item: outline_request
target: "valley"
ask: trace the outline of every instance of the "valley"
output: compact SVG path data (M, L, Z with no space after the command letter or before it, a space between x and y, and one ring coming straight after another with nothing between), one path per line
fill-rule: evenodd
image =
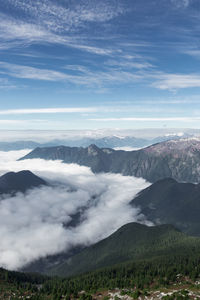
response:
M37 148L15 162L15 172L8 172L0 177L0 186L2 206L22 200L14 200L24 197L25 210L34 206L38 196L43 198L38 199L43 207L42 201L47 201L42 195L47 192L56 195L62 193L62 204L59 208L66 207L59 225L63 230L63 246L54 253L49 252L47 255L39 254L18 269L25 276L26 280L20 279L17 285L15 280L9 282L7 274L3 276L2 299L9 299L11 291L16 298L27 299L121 299L199 299L200 295L198 290L200 241L199 207L200 189L198 183L179 181L173 177L184 177L184 172L173 171L173 159L182 163L185 159L184 170L188 168L191 163L189 159L194 160L194 168L190 171L198 176L198 166L195 162L200 154L200 141L193 138L168 141L153 145L143 149L130 152L114 150L110 148L99 148L94 144L86 148L68 147L63 146L53 147ZM100 234L97 240L93 239L95 232L89 243L85 243L83 238L80 242L68 247L66 243L71 243L67 236L82 230L87 223L87 219L90 214L95 214L94 222L102 227L101 218L96 221L96 217L103 208L105 215L109 212L107 205L111 206L110 216L105 219L109 225L111 215L114 221L120 219L110 231L111 235ZM81 204L67 216L69 208L65 204L71 202L76 193L79 200L86 185L81 183L84 177L89 184L91 178L93 183L89 189L89 194ZM110 195L107 204L103 201L107 196L104 184L104 176L106 185L109 181L114 190ZM170 178L165 176L164 162L170 165L170 174L177 174ZM127 165L131 171L133 165L137 171L136 175L143 173L143 179L131 173L127 176ZM151 183L145 182L144 178L149 178L149 174L162 178ZM102 181L100 190L94 193L94 180ZM36 279L29 272L39 272L43 274ZM42 211L41 219L43 226L48 224ZM88 222L85 238L88 238L91 224ZM123 198L127 206L116 206ZM69 174L73 175L77 167L77 175L71 180ZM4 166L6 168L13 164L5 161ZM50 227L55 227L54 222L58 222L55 218ZM82 178L79 184L75 183L78 178ZM162 166L153 164L157 160ZM30 217L30 227L34 218ZM74 242L79 236L75 233ZM120 168L116 172L116 163ZM18 171L23 166L27 169ZM116 191L116 184L121 185ZM158 168L162 174L156 173ZM128 189L124 196L124 188ZM60 218L59 211L56 218ZM82 192L78 192L81 186ZM124 219L122 219L124 209ZM131 222L135 218L136 222Z

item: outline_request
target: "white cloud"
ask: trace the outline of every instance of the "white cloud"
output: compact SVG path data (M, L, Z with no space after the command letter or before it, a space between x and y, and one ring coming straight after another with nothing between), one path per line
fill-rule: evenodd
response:
M156 81L152 84L153 87L164 90L172 90L185 88L189 88L200 87L200 75L198 74L160 74L160 79Z
M183 46L182 52L185 54L189 55L198 59L200 58L200 50L198 49L192 48L192 50L189 46L188 49L186 45L184 48Z
M0 120L0 125L22 125L26 124L26 120L9 120L3 119L5 120Z
M176 6L180 8L182 7L186 8L191 4L192 0L171 0L172 3Z
M15 161L21 157L22 157L28 154L31 150L29 149L23 149L25 150L11 151L6 152L4 151L0 151L0 160L1 164L0 165L1 171L0 171L1 173L0 174L2 174L2 163L5 163Z
M16 161L17 158L29 151L25 150L24 151L0 152L0 175L10 171L18 171L24 169L28 169L47 180L51 180L55 187L47 186L31 190L24 195L19 193L14 197L5 199L0 202L0 265L9 269L18 269L26 264L45 256L59 253L72 247L80 244L89 245L107 236L124 224L133 221L138 221L146 223L144 216L140 215L139 209L130 207L129 203L138 192L149 185L145 180L138 178L122 176L118 174L93 174L89 168L72 164L68 165L57 161L45 161L40 159ZM63 224L69 222L74 214L84 208L87 210L82 210L81 223L73 227L64 227Z
M132 147L128 146L124 147L115 147L114 150L118 150L129 151L135 151L141 149L141 148Z

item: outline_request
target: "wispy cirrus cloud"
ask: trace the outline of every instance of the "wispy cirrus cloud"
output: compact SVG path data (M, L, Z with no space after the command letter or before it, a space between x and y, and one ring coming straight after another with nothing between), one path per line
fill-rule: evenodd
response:
M74 31L81 27L85 27L86 26L85 22L92 22L96 23L101 22L105 22L110 20L125 12L125 9L121 2L115 0L107 1L87 0L85 1L81 0L77 2L70 2L66 0L59 3L57 2L46 0L39 1L37 0L24 1L14 0L8 0L8 3L27 15L33 20L42 26L47 28L54 32L63 32Z
M36 67L21 65L12 64L4 62L0 62L1 69L0 73L8 75L12 77L19 78L36 80L55 81L59 81L88 86L103 86L112 83L116 84L117 83L125 83L134 82L140 79L142 75L129 71L124 71L126 70L112 68L103 70L98 72L90 69L83 66L72 65L66 66L61 71L57 71L48 69L43 69ZM76 71L75 73L67 72L66 70Z
M13 77L17 78L32 79L38 80L55 81L60 81L67 80L68 78L69 77L65 74L61 72L47 69L42 69L34 67L29 66L12 64L4 62L0 62L1 71L0 72L2 74L6 74Z
M159 75L160 79L156 80L152 84L152 86L158 89L165 90L174 90L178 89L189 88L200 87L200 74L164 74L164 73Z
M185 47L182 51L183 53L198 59L200 58L200 50L197 48L192 48L192 49L189 47Z
M143 57L142 59L137 59L131 60L131 61L127 59L125 60L111 60L111 59L105 62L106 65L109 66L118 68L127 69L146 69L151 68L154 66L150 63L145 61Z
M21 88L15 84L16 83L11 82L6 78L0 78L0 90L9 90L16 89Z
M61 3L55 2L48 0L36 1L30 0L32 1L7 0L7 6L15 10L15 17L14 17L5 13L0 13L0 36L4 49L16 48L17 47L28 46L32 44L56 44L74 48L99 55L108 55L113 52L113 50L105 47L99 47L91 43L91 39L87 35L83 34L83 29L90 28L91 23L104 23L124 13L125 10L122 4L115 0L109 1L91 1L91 0L75 2L64 1ZM20 18L17 16L24 16Z
M172 4L179 8L182 7L186 8L191 4L192 0L171 0Z
M54 81L68 83L72 83L76 85L81 85L91 87L104 87L119 84L127 84L131 83L134 84L146 81L149 86L162 90L175 90L189 88L200 87L200 74L185 74L167 73L159 71L151 64L147 62L142 62L138 61L128 63L122 61L118 63L112 60L108 60L105 64L102 69L97 71L82 65L67 65L60 67L59 71L55 70L47 69L24 65L18 65L5 62L0 62L1 69L0 74L7 75L16 78L20 78L34 80ZM1 79L5 82L9 85L8 79Z
M0 21L1 19L0 28L0 34L1 42L0 49L5 50L5 49L29 47L32 44L44 44L61 45L81 50L86 52L95 54L100 55L110 55L116 52L116 50L112 48L107 48L99 47L86 43L85 44L83 39L78 35L73 36L67 35L60 35L50 31L46 28L33 23L29 23L22 21L18 20L8 19L6 15L0 14Z

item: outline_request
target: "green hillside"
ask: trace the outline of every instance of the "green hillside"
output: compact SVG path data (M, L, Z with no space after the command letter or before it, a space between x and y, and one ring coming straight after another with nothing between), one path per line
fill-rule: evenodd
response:
M63 276L69 276L83 273L99 269L105 267L110 267L117 264L132 261L130 262L146 259L151 259L164 256L173 256L174 253L182 255L183 253L189 255L196 252L200 252L200 239L198 238L190 237L180 232L171 225L163 225L152 227L147 227L147 226L135 223L130 223L122 227L109 237L83 250L83 251L69 259L63 264L58 266L50 271L51 274Z
M103 292L106 298L104 299L109 299L109 291L117 288L124 293L123 289L134 299L158 299L153 296L158 293L162 294L163 288L170 293L176 289L179 299L194 299L194 297L182 298L186 295L181 295L186 287L192 293L199 296L200 284L200 238L190 237L177 230L171 225L165 225L150 227L135 223L130 223L122 227L109 237L94 245L84 250L70 259L64 264L51 271L51 273L57 274L67 278L54 277L50 278L32 274L12 272L0 269L0 299L6 299L57 300L66 299L64 300L78 299L85 300L100 299L96 295ZM174 297L168 299L176 299L176 294ZM78 274L70 277L67 276ZM145 298L148 293L149 297Z

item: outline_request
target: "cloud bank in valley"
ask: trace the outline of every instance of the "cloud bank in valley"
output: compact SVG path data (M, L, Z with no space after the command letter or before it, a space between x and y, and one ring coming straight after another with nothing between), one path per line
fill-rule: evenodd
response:
M14 197L9 196L0 202L0 266L10 269L19 269L27 264L45 256L60 253L74 246L83 245L89 245L102 239L109 235L125 223L136 221L142 222L150 225L140 213L139 208L131 208L129 203L138 192L149 185L146 181L140 178L126 177L119 174L93 174L89 168L73 164L65 164L60 161L47 161L39 159L18 161L16 159L28 153L31 150L21 150L23 151L0 152L0 175L10 171L30 170L39 176L50 182L54 186L45 186L33 189L24 194L19 193ZM71 220L77 212L81 212L81 221L74 226L69 226Z

